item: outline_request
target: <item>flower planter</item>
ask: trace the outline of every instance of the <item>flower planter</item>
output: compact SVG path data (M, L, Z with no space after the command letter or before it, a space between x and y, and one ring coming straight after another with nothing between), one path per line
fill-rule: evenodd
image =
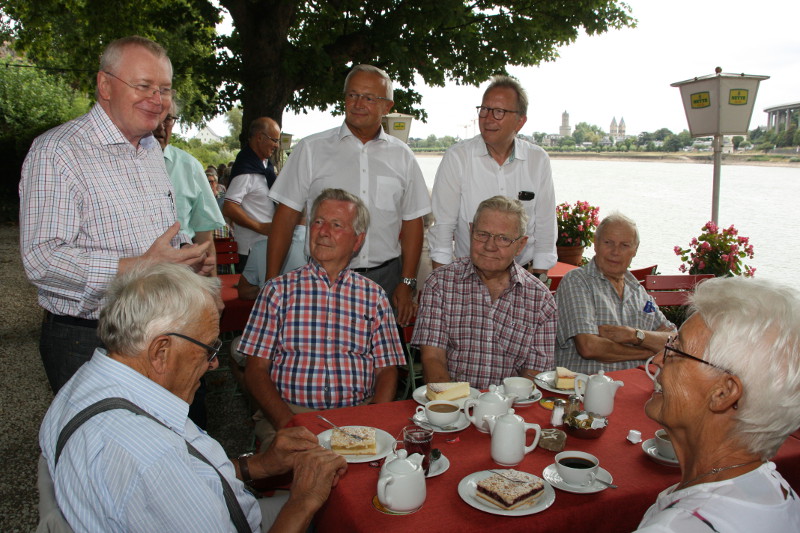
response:
M561 262L577 266L581 265L583 256L584 248L583 246L556 246L558 259Z

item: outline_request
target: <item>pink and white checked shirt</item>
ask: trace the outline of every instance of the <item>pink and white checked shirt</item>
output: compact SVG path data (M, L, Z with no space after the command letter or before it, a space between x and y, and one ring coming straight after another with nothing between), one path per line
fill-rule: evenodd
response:
M349 269L343 270L335 281L329 282L326 271L313 259L303 267L268 281L257 299L238 348L243 354L272 359L270 376L285 401L314 409L325 409L358 405L374 394L375 368L404 364L404 357L393 312L384 291L379 285Z
M514 262L511 266L510 287L493 303L489 292L467 256L435 270L428 279L421 294L419 309L411 344L431 346L446 350L449 375L455 381L468 381L474 387L483 389L492 384L500 384L505 377L517 375L522 368L542 371L554 369L554 351L557 322L557 308L554 300L546 286Z
M141 256L176 220L172 186L167 175L162 151L152 135L143 139L137 149L126 139L97 103L89 113L48 131L35 139L23 165L19 189L20 197L21 254L27 276L37 287L40 306L55 314L96 320L107 287L117 272L119 258ZM171 244L178 246L189 239L178 237Z

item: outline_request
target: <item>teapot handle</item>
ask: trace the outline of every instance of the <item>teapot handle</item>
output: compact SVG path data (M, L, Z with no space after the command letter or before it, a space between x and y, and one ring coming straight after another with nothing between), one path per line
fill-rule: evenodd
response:
M535 436L533 442L530 446L526 446L524 449L524 453L527 454L535 449L539 441L541 434L541 429L540 425L532 423L526 423L525 426L526 434L528 430L533 429L535 430Z
M468 398L465 402L463 408L464 413L466 418L472 423L476 423L474 413L470 413L470 408L477 405L477 400L472 398Z
M386 489L387 485L393 481L393 477L391 475L387 475L379 478L378 482L377 491L378 499L383 505L387 507L391 505L391 501L387 497Z
M584 396L586 389L587 383L587 379L585 379L580 376L576 376L574 384L575 393L579 398L580 402L584 400Z

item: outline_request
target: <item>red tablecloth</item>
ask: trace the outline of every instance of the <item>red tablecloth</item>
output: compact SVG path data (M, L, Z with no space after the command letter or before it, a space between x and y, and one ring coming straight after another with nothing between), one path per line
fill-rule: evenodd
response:
M599 457L601 466L610 472L619 488L588 495L567 493L556 489L556 502L543 512L523 517L506 517L485 513L466 504L457 493L458 481L473 472L500 467L490 458L490 436L470 427L457 433L435 435L434 444L451 462L449 470L441 475L427 480L427 500L418 512L403 516L390 516L377 511L371 503L376 491L379 469L368 464L350 464L348 471L317 516L316 525L320 532L398 532L439 530L466 532L493 529L509 533L518 531L559 532L570 531L576 518L588 519L593 532L633 531L660 491L679 480L679 469L654 463L643 451L640 444L634 445L625 440L629 429L639 429L645 439L652 437L659 425L645 416L643 406L652 391L652 382L641 369L609 373L626 384L616 394L615 409L609 419L609 427L599 439L587 440L568 437L566 449L584 450ZM331 410L325 416L338 425L368 425L398 435L415 411L416 401L406 401ZM775 460L779 470L795 488L800 487L800 440L789 437ZM541 476L544 468L553 463L555 453L537 447L515 468ZM550 412L536 404L516 411L527 420L548 428ZM329 428L312 413L294 416L292 425L303 425L316 434ZM455 437L459 437L457 442L447 443Z

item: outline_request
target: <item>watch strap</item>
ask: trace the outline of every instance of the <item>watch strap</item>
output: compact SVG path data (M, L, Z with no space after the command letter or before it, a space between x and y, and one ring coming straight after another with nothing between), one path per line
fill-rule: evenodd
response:
M249 453L238 456L238 461L240 473L242 477L242 481L245 483L249 483L252 479L249 470L248 459L254 454Z

